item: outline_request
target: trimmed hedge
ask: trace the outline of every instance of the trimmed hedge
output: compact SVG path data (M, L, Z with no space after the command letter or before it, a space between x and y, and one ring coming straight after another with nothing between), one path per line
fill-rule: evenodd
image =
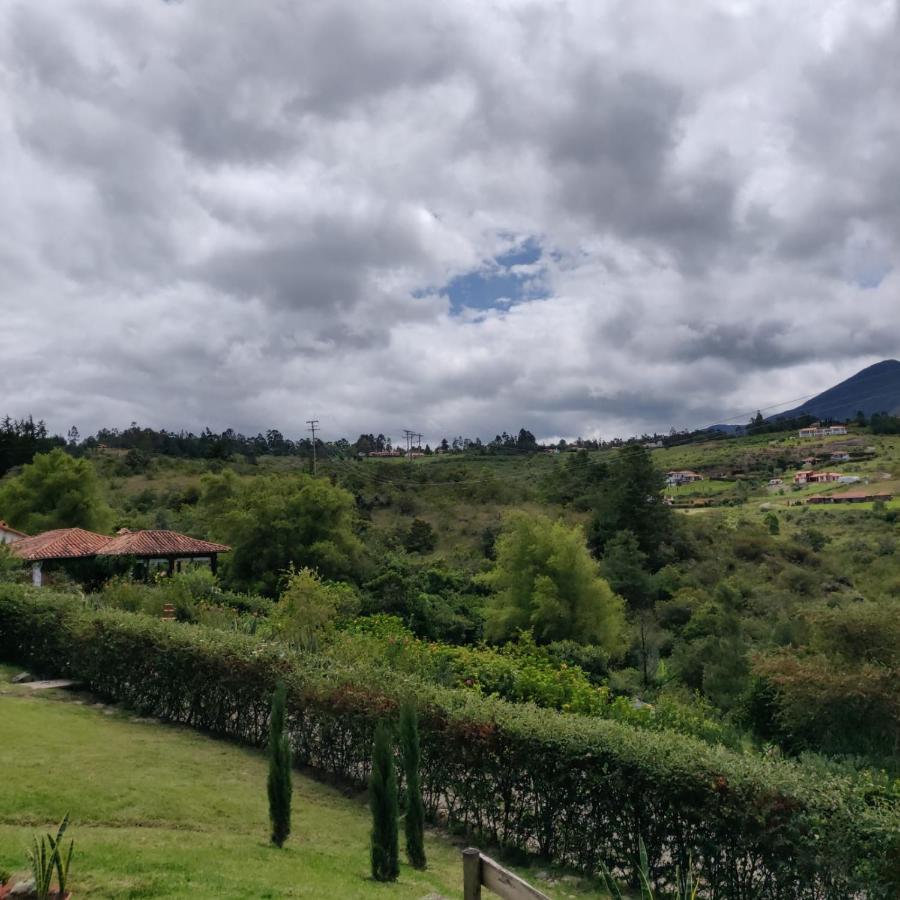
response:
M0 585L0 657L80 679L94 691L149 714L261 746L266 742L270 695L279 678L288 686L288 728L296 761L361 786L368 776L375 723L396 711L401 699L414 691L420 711L423 795L429 814L507 848L533 853L594 873L602 860L628 878L635 876L639 836L650 849L652 874L659 884L671 883L676 865L692 864L702 873L708 898L781 900L862 897L880 900L897 896L900 883L900 808L896 795L864 778L825 774L788 762L738 755L680 735L641 731L614 721L595 720L433 687L399 675L393 682L368 676L363 666L342 670L314 656L300 656L253 638L116 611L89 611L75 600Z

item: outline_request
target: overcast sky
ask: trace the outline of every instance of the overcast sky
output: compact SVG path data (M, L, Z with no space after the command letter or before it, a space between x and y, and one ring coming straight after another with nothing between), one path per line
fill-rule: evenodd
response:
M733 2L602 0L270 0L142 0L0 1L0 413L44 417L53 428L145 425L302 433L306 418L320 418L324 437L414 429L434 438L529 428L540 437L611 436L709 423L822 390L868 364L900 354L900 27L895 3L872 0L737 0Z

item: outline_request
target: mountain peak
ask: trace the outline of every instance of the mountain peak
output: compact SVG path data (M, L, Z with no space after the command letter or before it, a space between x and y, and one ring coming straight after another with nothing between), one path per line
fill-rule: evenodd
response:
M900 360L887 359L866 367L838 384L805 402L801 406L772 418L783 417L794 417L805 414L821 418L840 420L852 418L859 410L868 416L879 412L900 413Z

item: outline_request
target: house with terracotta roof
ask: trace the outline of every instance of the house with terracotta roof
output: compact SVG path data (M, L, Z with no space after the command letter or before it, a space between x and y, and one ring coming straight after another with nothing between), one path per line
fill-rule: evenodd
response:
M78 527L53 530L19 540L10 545L11 553L32 565L32 582L36 587L42 584L42 563L81 559L120 557L131 557L149 564L150 560L162 559L167 561L169 575L173 574L178 562L185 559L208 559L213 573L217 570L218 554L231 551L229 546L198 539L172 531L158 530L133 531L123 528L114 536L101 535Z
M27 537L25 533L13 528L4 521L0 519L0 544L10 544Z

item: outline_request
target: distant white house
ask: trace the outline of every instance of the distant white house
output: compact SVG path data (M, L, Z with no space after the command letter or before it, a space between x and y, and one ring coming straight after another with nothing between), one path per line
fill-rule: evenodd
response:
M845 425L823 426L817 422L807 427L799 429L798 434L801 439L806 438L812 438L845 435L848 433Z
M858 483L862 480L860 476L852 475L841 475L838 480L838 483L845 484L849 484Z
M696 482L703 480L703 476L695 472L688 470L678 470L676 471L671 471L667 473L666 482L669 485L677 485Z
M835 452L831 454L831 460L834 461L845 462L850 460L850 455L846 452Z
M769 486L778 486L783 484L783 479L779 478L773 478L768 481Z
M28 536L26 534L11 527L4 521L0 519L0 544L11 544Z
M793 480L795 484L829 483L834 482L839 482L842 477L841 473L833 472L818 472L810 470L800 470L794 476Z

